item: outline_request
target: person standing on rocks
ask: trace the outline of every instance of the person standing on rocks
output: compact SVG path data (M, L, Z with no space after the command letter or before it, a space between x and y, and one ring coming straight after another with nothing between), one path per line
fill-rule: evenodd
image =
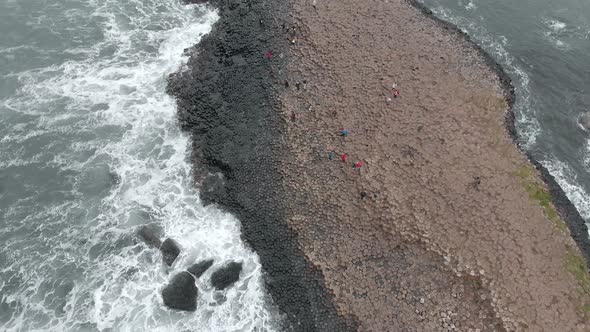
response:
M349 134L349 130L345 128L341 130L339 136L340 134L340 143L344 145L345 139L348 135Z

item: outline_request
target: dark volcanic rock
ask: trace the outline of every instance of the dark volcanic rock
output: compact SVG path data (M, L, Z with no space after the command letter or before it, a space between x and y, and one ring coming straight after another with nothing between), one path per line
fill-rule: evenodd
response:
M242 269L242 263L231 262L227 265L219 269L212 274L211 278L211 282L214 287L219 290L223 290L234 283L239 280L240 273Z
M210 33L204 37L187 63L187 68L172 75L169 79L168 92L177 98L179 124L192 137L192 158L196 173L223 173L223 182L210 178L200 191L201 198L205 204L215 203L236 215L241 220L243 237L257 253L267 278L266 287L286 319L286 326L282 330L313 332L318 331L345 331L356 330L354 320L339 316L330 295L324 287L322 274L308 263L298 246L295 233L289 228L282 207L282 202L286 195L281 188L280 159L285 150L281 138L285 129L280 113L277 94L285 88L284 81L295 79L287 76L285 69L289 59L288 47L293 27L298 34L300 29L292 24L289 17L289 1L253 0L211 0L210 3L219 9L219 19ZM264 55L271 52L270 60Z
M163 300L165 305L170 308L173 309L188 311L195 311L197 306L196 302L198 293L198 290L195 284L195 279L190 273L183 271L173 277L169 284L163 289L162 294Z
M197 263L193 265L189 268L186 270L189 272L197 278L199 278L208 268L212 266L213 262L212 258L211 260L208 260Z
M166 265L171 266L180 253L180 249L177 243L173 240L169 238L162 243L160 249L163 256L163 259L166 264Z
M154 227L147 225L143 226L142 226L138 232L138 236L142 238L148 245L148 246L158 248L162 245L162 243L158 235L158 233L154 228Z
M561 218L565 221L572 237L578 246L588 265L590 265L590 240L588 236L588 228L585 221L581 216L574 205L569 199L561 187L547 169L530 154L527 154L529 160L535 167L548 187L552 202Z

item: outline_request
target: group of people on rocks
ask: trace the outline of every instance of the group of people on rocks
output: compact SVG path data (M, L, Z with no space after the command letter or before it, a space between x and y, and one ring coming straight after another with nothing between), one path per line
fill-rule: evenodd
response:
M346 138L349 134L349 130L345 128L344 128L339 131L339 135L341 144L344 144ZM360 173L362 165L362 163L360 160L353 164L353 168ZM341 161L345 163L348 159L348 155L346 153L342 153L340 157ZM335 153L335 151L334 150L330 150L328 153L328 160L332 161Z
M297 40L296 33L296 28L288 29L284 24L282 25L283 31L289 31L291 35L289 38L292 44L295 44ZM338 132L341 144L344 145L347 138L349 134L349 129L343 128ZM397 84L393 83L391 90L391 94L393 98L398 98L400 95L400 91L397 87ZM353 163L353 167L360 175L361 173L362 164L361 160L356 161L358 162ZM336 153L335 149L330 149L327 156L329 161L333 160ZM348 159L348 155L345 153L343 153L339 156L342 162L346 163ZM291 112L290 118L293 123L299 118L295 112ZM267 51L264 57L269 61L272 57L271 52ZM299 91L301 87L301 82L296 81L295 85L297 90ZM289 88L289 81L285 79L284 84L285 88ZM304 79L303 81L304 91L307 82ZM336 111L332 111L331 115L337 115ZM388 101L391 101L391 98L387 98Z

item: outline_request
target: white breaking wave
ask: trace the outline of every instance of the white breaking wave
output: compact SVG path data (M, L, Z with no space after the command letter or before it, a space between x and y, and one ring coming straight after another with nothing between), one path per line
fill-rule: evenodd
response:
M30 227L42 220L27 237L14 237L6 245L10 264L1 273L0 289L10 286L13 292L0 295L3 302L15 304L11 316L0 329L4 331L42 330L67 331L115 330L120 331L273 331L277 318L264 289L259 258L241 241L239 220L213 207L203 207L191 183L190 139L181 132L176 121L176 101L165 93L166 77L180 67L186 59L182 54L184 49L193 45L207 32L218 17L214 11L183 5L177 0L88 0L93 13L83 20L99 22L103 39L91 47L68 49L65 53L85 55L81 59L13 74L21 84L17 95L4 101L5 110L36 120L34 131L26 125L16 126L0 138L2 144L25 147L36 141L46 143L42 149L14 149L0 161L0 167L37 167L67 180L75 190L56 194L68 198L41 211L30 210L30 215L23 215L22 210L34 205L36 199L19 199L7 211L4 217L11 218L14 229ZM166 309L161 298L161 290L173 275L203 259L215 259L214 265L196 282L199 288L198 309L193 314ZM171 269L163 267L159 253L136 240L135 231L147 223L159 225L166 236L175 239L183 249ZM213 270L230 261L243 262L243 269L239 281L225 292L215 291L208 281ZM59 233L50 242L42 234ZM70 15L89 15L73 10Z
M477 9L477 7L475 3L475 0L466 0L465 2L461 1L461 3L467 11L468 10L473 10Z
M547 19L546 21L545 19L545 24L549 27L555 32L563 31L566 27L567 26L566 23L560 21L555 19Z
M542 163L552 176L554 176L559 185L565 192L569 199L579 212L583 219L587 221L590 220L590 195L580 186L576 175L569 165L564 162L556 160L544 160Z
M561 50L566 51L570 50L571 48L570 44L562 40L564 35L569 34L569 29L566 23L555 19L544 19L543 23L547 29L547 30L543 32L543 35L547 41L548 41L555 47Z

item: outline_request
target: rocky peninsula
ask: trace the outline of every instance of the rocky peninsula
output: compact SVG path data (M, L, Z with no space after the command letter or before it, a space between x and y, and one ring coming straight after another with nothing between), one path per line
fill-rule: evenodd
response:
M317 0L265 1L215 0L210 3L219 9L220 18L213 31L192 50L188 66L171 77L168 91L178 99L180 124L192 135L195 176L203 201L221 205L241 219L244 237L258 254L266 274L266 288L285 317L284 331L587 331L590 285L586 262L590 248L585 224L550 175L538 164L523 155L513 140L512 90L508 78L496 64L455 27L435 19L419 4L402 0L333 1Z

